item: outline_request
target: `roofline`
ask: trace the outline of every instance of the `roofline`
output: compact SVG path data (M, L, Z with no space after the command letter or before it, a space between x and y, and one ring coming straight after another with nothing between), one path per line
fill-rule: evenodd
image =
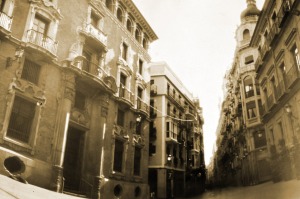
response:
M147 31L148 35L151 39L151 41L154 41L158 39L158 37L152 28L142 14L135 4L132 0L124 0L124 1L130 10L131 12L138 21L141 26Z

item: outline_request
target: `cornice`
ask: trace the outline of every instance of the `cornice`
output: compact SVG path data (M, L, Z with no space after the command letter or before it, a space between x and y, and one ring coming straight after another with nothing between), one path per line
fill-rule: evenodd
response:
M154 41L158 39L157 35L148 23L146 19L144 18L142 14L136 6L132 0L124 0L122 1L126 4L127 8L130 12L135 18L142 27L147 32L149 37L150 37L151 41Z

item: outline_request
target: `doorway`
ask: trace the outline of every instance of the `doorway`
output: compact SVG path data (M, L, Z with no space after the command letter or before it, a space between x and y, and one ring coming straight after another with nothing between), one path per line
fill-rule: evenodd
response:
M65 152L64 160L64 164L63 175L65 180L64 185L64 189L67 191L77 192L80 191L81 172L82 168L83 162L82 163L83 158L84 138L85 132L76 128L69 126L67 137Z

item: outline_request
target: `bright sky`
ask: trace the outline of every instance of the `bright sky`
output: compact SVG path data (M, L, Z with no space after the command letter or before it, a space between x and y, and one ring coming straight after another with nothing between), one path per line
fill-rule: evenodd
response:
M233 61L236 43L235 38L235 32L237 27L240 23L240 13L247 7L246 0L133 0L145 18L156 33L159 39L150 45L150 54L153 61L166 61L167 63L185 85L187 89L200 99L200 104L203 108L203 113L205 122L204 127L204 140L205 160L207 166L209 164L216 138L216 131L220 114L219 105L223 97L222 85L225 72L231 65ZM261 10L264 0L257 0L257 7Z

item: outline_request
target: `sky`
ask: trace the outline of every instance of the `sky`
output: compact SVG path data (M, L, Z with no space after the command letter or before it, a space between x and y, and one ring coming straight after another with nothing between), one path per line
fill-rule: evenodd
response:
M136 5L147 21L159 38L150 45L149 52L153 62L160 61L165 61L175 73L191 93L200 100L200 105L203 109L204 123L203 129L204 137L205 163L208 165L213 154L213 149L216 139L216 133L220 112L220 105L222 101L223 93L222 86L225 73L230 67L233 61L236 44L235 37L235 32L240 22L240 14L247 6L246 0L133 0ZM265 0L256 0L257 8L261 9Z

